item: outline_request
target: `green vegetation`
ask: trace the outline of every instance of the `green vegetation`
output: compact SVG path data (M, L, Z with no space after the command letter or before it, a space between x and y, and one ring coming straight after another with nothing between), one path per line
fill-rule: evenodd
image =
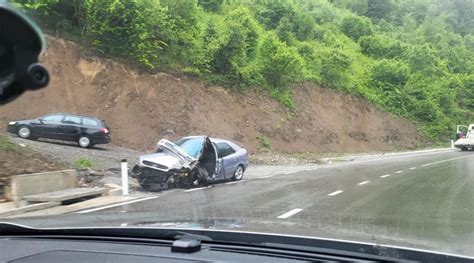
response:
M94 163L90 160L86 158L80 158L74 162L76 169L85 169L92 168L93 164Z
M165 71L178 74L189 74L211 82L239 89L251 87L265 89L288 108L305 106L293 104L292 84L305 81L315 83L365 98L379 107L399 116L419 122L427 135L434 141L444 141L449 138L457 122L465 123L474 117L474 6L471 0L17 0L19 4L32 11L49 32L79 39L85 45L106 56L120 57L151 71Z
M270 149L271 147L271 143L269 139L269 138L262 134L258 133L256 137L259 143L259 148L263 148Z
M18 152L19 150L19 146L13 143L5 136L0 135L0 150L11 152Z

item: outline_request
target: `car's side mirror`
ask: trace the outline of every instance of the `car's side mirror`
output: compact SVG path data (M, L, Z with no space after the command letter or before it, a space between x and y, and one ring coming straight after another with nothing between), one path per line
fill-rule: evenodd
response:
M49 82L49 75L47 69L38 63L38 57L45 47L44 36L39 27L20 10L8 3L0 0L0 99L0 105L13 100L27 90L32 90L45 87Z
M44 120L40 118L41 119L38 119L41 124L45 123L44 122Z

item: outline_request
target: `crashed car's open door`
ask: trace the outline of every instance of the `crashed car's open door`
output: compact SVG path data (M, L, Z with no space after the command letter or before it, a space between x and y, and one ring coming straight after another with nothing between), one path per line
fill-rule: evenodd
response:
M199 159L199 166L205 169L208 175L208 176L211 180L215 180L218 174L217 167L218 169L217 162L218 158L217 153L217 151L214 145L211 141L209 137L206 137L201 153Z

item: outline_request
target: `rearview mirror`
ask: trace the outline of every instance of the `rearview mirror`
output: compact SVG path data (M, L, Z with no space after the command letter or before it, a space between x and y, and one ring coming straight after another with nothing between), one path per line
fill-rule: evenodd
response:
M26 90L32 90L45 87L49 82L49 75L47 70L42 65L38 64L38 57L45 47L45 43L43 34L37 25L20 10L8 3L0 0L0 31L0 105L13 100L20 95Z

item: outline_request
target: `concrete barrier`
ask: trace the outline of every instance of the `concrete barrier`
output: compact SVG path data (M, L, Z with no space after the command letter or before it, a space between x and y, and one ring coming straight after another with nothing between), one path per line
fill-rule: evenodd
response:
M56 171L50 172L29 174L15 175L11 177L10 185L6 187L5 195L7 199L14 202L17 207L20 207L21 201L24 196L32 195L62 190L77 187L78 182L76 170L64 170L60 171Z

